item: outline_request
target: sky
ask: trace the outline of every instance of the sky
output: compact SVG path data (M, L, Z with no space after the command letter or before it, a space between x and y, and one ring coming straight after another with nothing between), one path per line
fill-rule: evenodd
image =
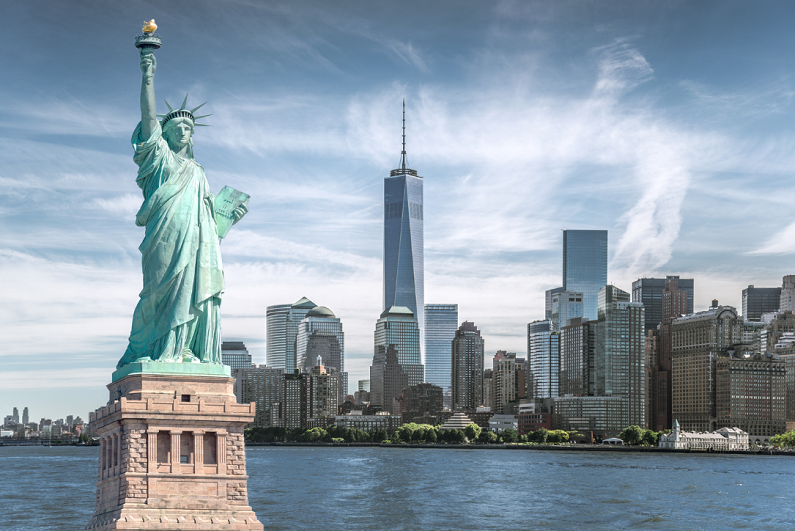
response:
M139 250L144 231L133 223L142 200L129 139L140 117L140 68L134 41L144 21L155 17L164 46L158 51L155 84L159 113L170 103L205 104L210 127L196 129L194 152L215 192L228 185L251 194L250 211L222 243L226 286L222 307L224 340L244 340L256 363L265 364L265 307L305 297L330 308L343 322L350 387L369 375L375 323L382 309L383 180L400 160L402 101L405 97L408 161L424 177L425 303L459 303L459 319L473 321L484 334L487 359L497 350L525 353L527 323L544 317L544 290L561 285L562 229L608 229L609 281L628 292L634 279L674 274L695 279L695 309L704 310L713 298L741 309L741 290L748 285L779 287L782 276L794 273L795 63L792 31L795 3L730 1L314 2L201 1L51 2L32 0L4 5L6 51L0 60L0 276L5 280L0 315L0 417L27 406L32 420L87 414L107 402L107 383L124 350L142 282Z

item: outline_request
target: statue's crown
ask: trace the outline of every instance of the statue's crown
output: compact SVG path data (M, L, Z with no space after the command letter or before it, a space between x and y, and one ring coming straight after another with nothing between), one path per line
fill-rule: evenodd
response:
M165 127L166 123L171 120L177 118L188 118L193 122L194 126L207 126L210 124L203 124L197 123L197 120L211 115L212 114L197 116L193 113L206 104L206 102L190 110L186 109L187 99L187 95L179 109L174 109L168 102L164 100L170 111L164 115L156 115L162 118L161 123L161 127Z

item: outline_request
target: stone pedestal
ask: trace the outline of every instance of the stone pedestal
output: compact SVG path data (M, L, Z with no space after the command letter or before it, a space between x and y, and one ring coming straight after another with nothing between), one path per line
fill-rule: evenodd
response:
M238 404L233 393L233 379L228 376L178 373L166 374L162 368L164 364L157 364L157 370L127 374L114 374L115 381L109 385L111 403L91 414L91 427L100 437L100 453L95 514L84 529L95 531L116 530L262 530L263 527L248 504L243 428L254 419L255 404Z

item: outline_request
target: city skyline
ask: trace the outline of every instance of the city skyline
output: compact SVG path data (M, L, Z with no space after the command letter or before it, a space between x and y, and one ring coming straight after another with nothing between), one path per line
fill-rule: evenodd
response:
M352 382L365 378L372 359L372 329L382 308L383 176L395 165L400 138L401 101L406 98L409 150L428 181L424 183L424 300L457 302L460 320L477 322L491 355L497 350L525 353L527 323L544 318L544 291L560 285L560 230L609 230L608 281L628 292L636 278L675 275L696 281L694 311L706 309L713 298L739 309L746 286L777 287L791 271L793 218L788 205L791 193L794 60L786 55L789 5L633 5L618 3L580 9L574 4L439 4L399 10L410 30L397 37L391 29L399 7L322 4L217 7L208 2L182 6L132 2L98 11L87 6L39 5L36 1L10 5L8 15L18 21L6 33L27 52L5 58L7 70L17 72L4 86L5 109L0 114L3 194L0 198L0 270L10 282L0 350L0 406L26 405L53 418L90 411L105 402L105 384L125 345L140 284L140 231L132 221L141 201L128 139L137 122L139 64L131 43L143 19L157 18L163 42L157 99L206 101L212 127L197 130L195 153L216 193L225 183L252 195L250 214L223 242L226 290L222 307L225 341L244 341L256 364L265 363L265 308L304 296L333 308L346 330L346 366ZM83 19L91 28L91 47L62 20Z

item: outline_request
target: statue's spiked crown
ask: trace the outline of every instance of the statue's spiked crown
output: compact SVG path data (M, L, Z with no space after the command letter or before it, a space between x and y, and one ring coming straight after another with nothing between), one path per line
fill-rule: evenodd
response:
M210 116L212 114L197 116L193 115L196 111L206 104L206 102L192 109L186 109L187 100L188 96L187 95L179 109L174 109L168 102L164 100L169 110L168 114L160 114L156 116L162 117L161 123L161 127L165 127L168 121L177 118L189 118L194 126L209 126L209 124L202 124L197 122L196 120Z

